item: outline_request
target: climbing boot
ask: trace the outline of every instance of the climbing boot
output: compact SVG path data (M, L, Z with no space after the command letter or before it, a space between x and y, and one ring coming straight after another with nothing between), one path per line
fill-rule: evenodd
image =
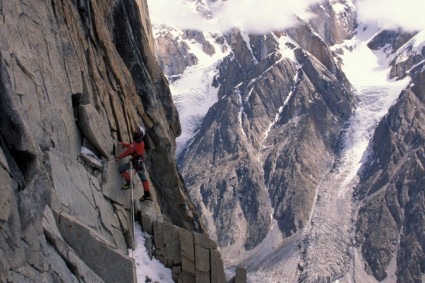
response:
M126 190L130 189L131 185L130 182L125 182L127 183L122 186L121 190Z
M147 201L152 201L152 197L149 191L145 191L143 196L140 198L140 202Z

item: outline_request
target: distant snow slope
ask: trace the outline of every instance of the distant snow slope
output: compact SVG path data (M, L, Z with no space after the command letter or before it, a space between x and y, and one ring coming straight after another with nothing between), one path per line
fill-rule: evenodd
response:
M214 47L215 51L214 55L209 55L203 51L203 46L198 41L185 39L183 40L189 47L189 52L195 55L198 60L198 63L185 69L184 73L180 75L178 79L170 83L170 88L174 102L179 112L180 120L182 127L182 133L177 139L177 154L178 156L188 141L194 134L197 128L210 107L216 103L218 99L217 95L218 89L212 85L213 79L218 72L217 67L223 58L229 54L229 49L216 42L215 38L222 35L219 34L203 33L205 39ZM183 38L181 31L174 30L173 35L176 38Z

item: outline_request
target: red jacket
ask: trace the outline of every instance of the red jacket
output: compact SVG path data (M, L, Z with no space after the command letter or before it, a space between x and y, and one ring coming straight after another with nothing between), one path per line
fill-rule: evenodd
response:
M127 148L121 155L119 155L118 159L121 159L129 155L132 155L132 157L137 157L141 156L143 157L145 145L144 146L144 141L139 142L141 143L133 142L131 144L125 143L121 143L123 146Z

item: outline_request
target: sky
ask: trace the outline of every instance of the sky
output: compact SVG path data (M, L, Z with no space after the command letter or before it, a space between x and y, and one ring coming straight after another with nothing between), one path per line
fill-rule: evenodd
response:
M358 0L356 4L359 16L359 20L365 22L374 22L383 28L401 28L407 31L411 31L425 29L425 18L423 14L425 10L425 1L421 0Z
M148 0L149 9L152 23L156 25L163 24L183 29L188 28L192 29L197 28L204 31L225 32L235 27L251 33L263 33L273 30L286 28L292 26L295 22L294 13L305 19L311 16L308 12L308 8L313 4L320 2L319 0L226 0L221 0L208 4L213 18L208 19L195 12L196 7L193 0ZM425 19L422 15L425 10L425 1L421 0L356 0L355 4L358 10L360 21L377 23L382 28L402 28L407 31L425 29ZM338 0L330 0L335 3Z
M291 0L229 0L225 1L219 0L208 5L213 19L208 19L195 12L196 8L194 4L187 0L148 0L150 16L153 24L159 25L164 24L181 29L197 27L205 31L222 32L228 31L235 27L252 32L259 33L291 26L295 23L294 13L303 17L308 17L307 8L318 0L299 0L295 1Z

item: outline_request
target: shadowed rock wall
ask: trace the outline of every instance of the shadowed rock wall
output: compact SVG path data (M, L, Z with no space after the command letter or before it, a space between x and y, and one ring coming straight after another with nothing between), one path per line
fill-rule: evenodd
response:
M189 230L203 230L197 225L191 203L186 196L184 186L175 164L175 137L180 134L178 115L172 102L167 83L153 57L149 20L145 1L139 1L139 6L133 1L42 0L38 1L0 1L0 186L1 192L0 211L0 281L24 282L28 281L45 282L110 281L117 277L128 283L135 280L133 260L124 254L133 243L130 226L130 192L120 192L121 181L111 147L116 141L128 141L133 127L142 124L147 128L148 161L147 168L158 204L156 208L162 210L166 219L176 225ZM116 254L116 268L97 269L93 266L105 264L104 258L79 247L83 240L88 247L102 247L106 254ZM142 190L138 187L135 194L138 200ZM83 238L75 238L83 231Z

